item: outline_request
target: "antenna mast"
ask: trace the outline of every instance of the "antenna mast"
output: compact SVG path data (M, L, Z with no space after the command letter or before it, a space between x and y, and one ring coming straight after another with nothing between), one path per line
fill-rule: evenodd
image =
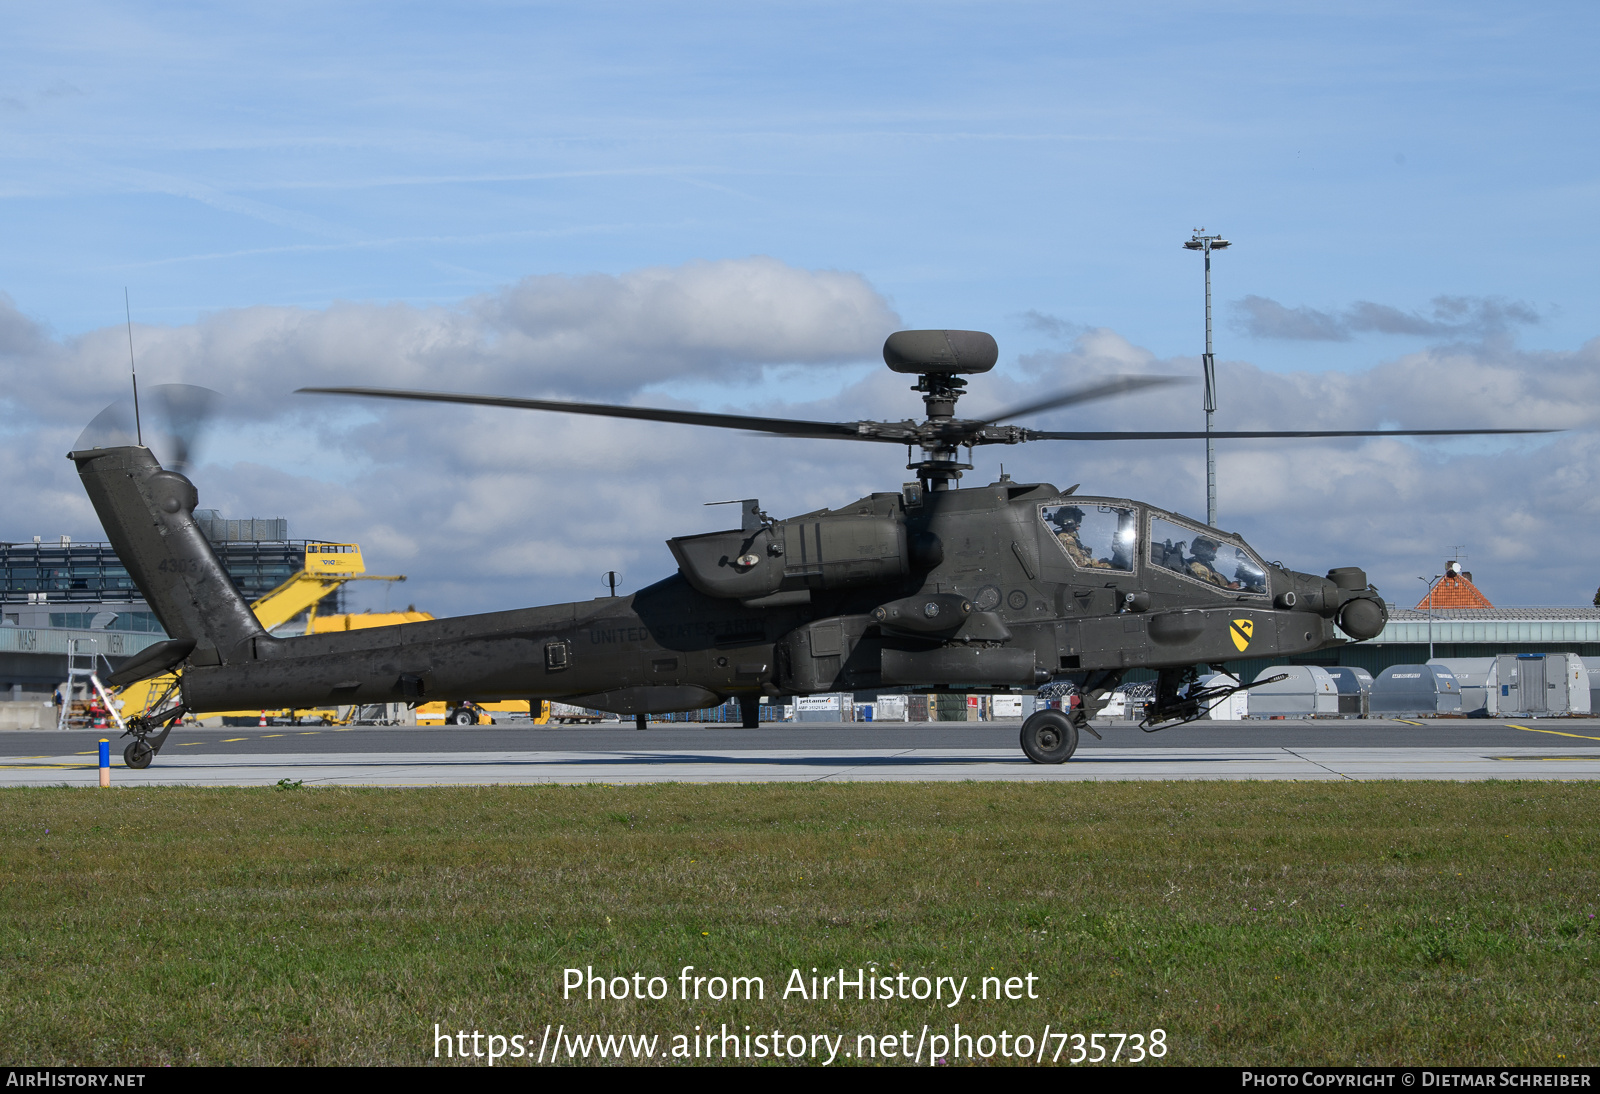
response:
M1213 415L1216 409L1215 374L1212 334L1211 257L1213 251L1227 248L1231 243L1219 235L1207 235L1204 228L1196 228L1191 239L1183 244L1185 249L1203 252L1205 288L1205 351L1203 357L1204 389L1204 404L1206 427L1207 501L1207 522L1210 527L1217 527L1216 480L1214 443L1211 436Z
M130 355L130 373L132 381L132 385L135 415L137 443L142 447L142 431L137 386L137 380L131 329L131 307L129 303L128 291L125 286L125 313L127 325L127 332Z

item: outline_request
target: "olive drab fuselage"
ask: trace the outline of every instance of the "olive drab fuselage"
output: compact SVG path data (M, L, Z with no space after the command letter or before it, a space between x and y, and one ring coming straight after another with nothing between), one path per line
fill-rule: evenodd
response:
M184 476L162 469L147 449L126 446L72 454L109 536L172 638L140 656L133 672L182 666L182 703L190 711L467 699L557 699L628 715L697 709L734 697L872 690L1030 690L1055 679L1112 681L1131 668L1159 669L1308 653L1346 640L1377 634L1387 614L1361 572L1350 567L1319 578L1265 563L1241 539L1132 499L1065 495L1052 486L1001 481L982 487L873 494L841 508L775 521L744 501L740 528L669 540L679 573L628 596L326 634L277 638L256 625L192 518L198 495Z

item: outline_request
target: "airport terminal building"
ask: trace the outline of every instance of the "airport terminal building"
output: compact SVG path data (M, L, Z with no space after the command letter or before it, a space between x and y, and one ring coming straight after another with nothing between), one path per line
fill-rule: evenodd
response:
M48 701L57 685L66 679L68 649L76 642L80 650L119 660L166 639L164 631L108 542L74 542L65 536L22 543L0 543L0 701ZM223 519L215 510L198 510L195 514L233 582L247 601L254 601L304 569L307 541L289 539L286 519Z

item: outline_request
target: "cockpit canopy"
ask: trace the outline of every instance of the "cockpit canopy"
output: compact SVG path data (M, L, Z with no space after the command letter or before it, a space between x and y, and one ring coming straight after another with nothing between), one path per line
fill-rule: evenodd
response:
M1249 551L1211 529L1200 530L1152 512L1150 523L1150 563L1216 588L1249 594L1266 595L1267 585L1264 569Z
M1238 540L1217 530L1191 524L1171 515L1122 500L1072 497L1058 504L1041 505L1039 515L1049 533L1076 568L1089 574L1133 573L1142 557L1146 566L1174 573L1189 582L1234 595L1267 595L1266 570L1258 558ZM1141 552L1141 537L1148 546Z

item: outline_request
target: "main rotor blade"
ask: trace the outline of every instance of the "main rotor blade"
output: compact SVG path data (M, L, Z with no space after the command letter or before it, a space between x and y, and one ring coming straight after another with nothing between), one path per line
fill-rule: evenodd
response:
M1537 434L1563 432L1556 429L1459 429L1437 430L1385 430L1271 431L1176 431L1098 432L1026 431L1026 440L1081 440L1088 441L1204 439L1208 437L1216 439L1306 438L1425 436L1451 436Z
M297 389L301 393L330 394L527 409L705 426L805 437L824 437L866 440L886 440L891 438L863 436L854 423L835 423L588 403L463 394L348 387L310 387Z
M1149 388L1193 382L1190 378L1171 376L1117 376L1096 384L1056 393L1033 402L1012 408L982 421L982 424L992 424L1045 410L1086 403Z

